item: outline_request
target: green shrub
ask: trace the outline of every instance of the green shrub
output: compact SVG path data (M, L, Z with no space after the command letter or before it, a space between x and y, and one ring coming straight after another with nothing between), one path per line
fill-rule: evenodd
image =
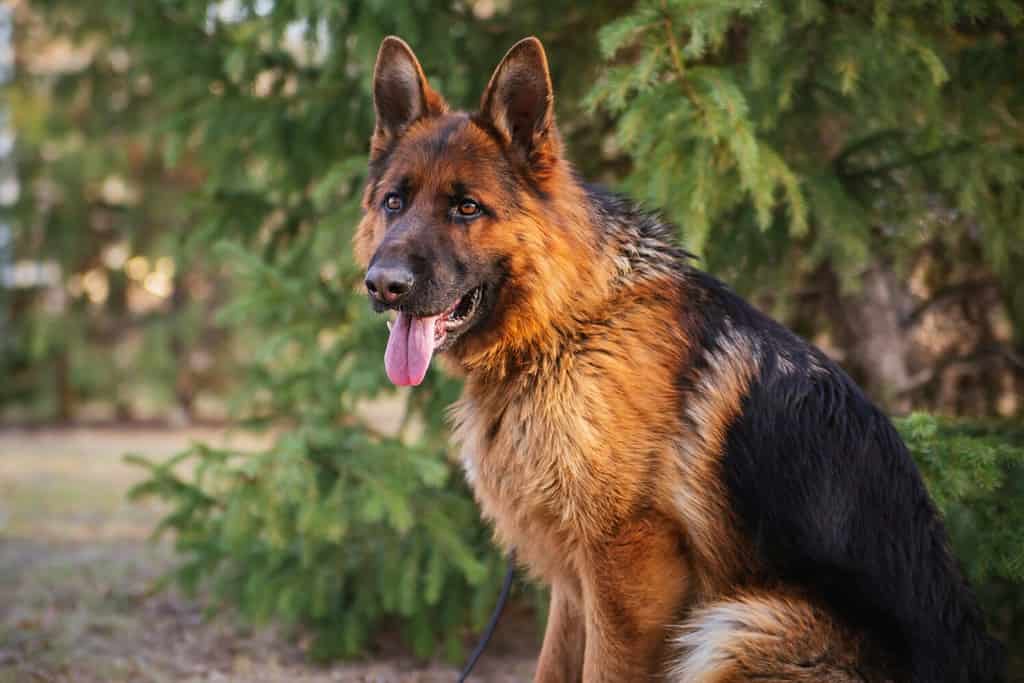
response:
M943 513L955 552L971 581L994 630L1007 644L1016 672L1024 673L1024 563L1024 424L940 419L929 415L915 414L896 421L926 479L930 492Z
M137 488L134 495L156 494L170 499L174 507L160 527L174 531L176 547L184 559L175 576L189 589L205 583L222 604L238 606L248 618L304 624L317 636L312 652L317 657L352 656L364 651L381 624L396 620L407 643L421 656L431 655L442 643L449 658L459 658L466 627L479 627L490 613L504 565L490 547L471 498L444 462L441 448L370 437L350 429L302 428L281 437L269 451L245 454L198 446L167 463L151 466L151 479ZM174 466L186 460L193 461L195 476L187 480L175 475Z

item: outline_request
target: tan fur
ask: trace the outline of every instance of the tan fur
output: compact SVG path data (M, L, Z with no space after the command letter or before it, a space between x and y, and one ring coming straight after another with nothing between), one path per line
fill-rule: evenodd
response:
M727 503L728 499L720 469L720 459L728 427L740 412L742 400L758 365L758 355L750 340L733 331L722 343L723 350L716 353L704 352L707 368L696 381L696 389L684 408L695 429L682 435L678 442L680 457L675 458L679 471L671 493L685 521L693 551L698 557L699 570L695 579L704 597L712 596L754 573L757 568L749 564L750 552L744 545L736 528L734 515Z
M543 645L538 662L538 678L553 683L573 683L581 680L586 646L586 619L580 586L578 582L568 577L551 584L551 594L547 624L544 636Z
M738 595L728 600L703 606L691 614L675 641L682 655L672 668L669 679L690 683L725 683L755 680L767 683L853 683L865 680L857 670L860 644L826 613L801 598L776 594L755 594Z
M385 234L385 221L374 207L399 178L411 178L420 196L445 195L459 179L471 178L475 195L497 210L494 220L440 227L454 251L501 257L507 272L487 326L457 341L445 362L465 376L464 394L451 410L455 442L483 515L493 523L499 545L515 552L531 574L552 587L551 609L536 681L641 681L659 677L682 647L684 655L674 670L685 681L762 680L803 657L848 646L851 642L820 612L797 600L767 594L735 597L760 575L730 509L720 464L726 434L758 369L758 348L738 331L725 336L714 354L697 346L691 313L701 305L682 270L651 257L625 235L597 234L584 194L562 156L553 114L534 130L522 158L504 146L513 145L512 125L500 108L524 69L542 68L528 84L551 88L545 60L532 52L541 48L526 41L515 47L496 72L483 98L483 117L448 113L439 104L407 127L399 141L374 139L371 162L388 161L371 175L364 197L365 216L355 238L356 257L366 265ZM504 163L527 164L537 191L520 187L512 194L494 170ZM713 637L711 664L698 668L702 633ZM687 375L693 388L684 395L679 379ZM442 158L436 152L441 134L447 135ZM852 681L839 675L815 680Z
M553 356L533 356L514 374L503 367L496 373L469 372L463 399L451 410L468 475L485 516L493 521L499 543L515 551L537 577L560 588L552 606L571 605L585 616L587 680L642 680L660 670L666 631L703 586L724 585L723 571L734 572L728 514L717 519L714 506L696 512L683 501L712 499L717 484L716 449L724 423L735 414L745 386L741 360L722 360L722 394L701 408L703 448L689 448L686 460L680 460L680 444L691 442L684 424L650 417L679 414L675 375L690 346L682 331L651 327L651 320L669 320L679 305L664 282L653 281L624 287L601 320L581 323L568 340L548 339ZM544 652L539 680L565 680L545 673L546 662L559 659ZM697 572L692 570L695 552L704 558ZM556 623L572 618L558 611ZM578 594L571 587L583 583Z

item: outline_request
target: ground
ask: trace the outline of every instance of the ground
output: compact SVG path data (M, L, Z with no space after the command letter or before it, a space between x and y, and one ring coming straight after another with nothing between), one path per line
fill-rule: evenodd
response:
M254 629L230 614L208 615L200 598L188 598L174 590L156 590L156 581L175 559L167 542L156 544L146 541L161 512L158 502L129 502L123 494L142 476L139 469L124 463L120 456L131 451L157 457L172 454L193 439L221 441L227 437L222 432L190 430L90 429L0 430L0 683L48 681L97 683L185 681L264 682L454 682L456 671L440 663L416 662L383 637L377 658L319 668L305 658L301 640L270 628ZM537 642L530 620L513 615L503 622L471 681L499 683L530 680Z

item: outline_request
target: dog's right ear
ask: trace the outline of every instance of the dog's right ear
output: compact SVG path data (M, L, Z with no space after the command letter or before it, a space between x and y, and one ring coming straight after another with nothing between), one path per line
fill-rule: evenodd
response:
M376 116L375 130L372 141L373 153L381 152L392 142L403 134L411 124L423 117L440 115L447 111L447 105L442 97L429 86L421 66L408 44L396 36L388 36L382 41L376 60L373 79L373 93Z

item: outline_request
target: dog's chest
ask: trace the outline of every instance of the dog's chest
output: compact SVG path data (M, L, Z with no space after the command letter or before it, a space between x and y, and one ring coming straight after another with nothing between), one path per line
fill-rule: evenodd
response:
M468 391L453 409L456 438L461 447L461 460L484 516L494 524L498 541L508 549L514 548L532 570L546 579L565 570L580 545L596 541L621 521L640 498L642 485L638 469L642 469L638 436L613 435L614 425L601 401L585 392L573 392L569 397L540 384L517 391L479 393Z
M585 468L578 445L567 431L524 406L522 401L510 400L497 414L472 402L461 402L458 407L461 416L457 437L461 445L460 458L483 515L494 524L497 541L508 550L516 549L521 559L535 572L545 578L564 571L563 563L570 552L588 532L584 525L588 514L573 507L579 491L587 486Z

